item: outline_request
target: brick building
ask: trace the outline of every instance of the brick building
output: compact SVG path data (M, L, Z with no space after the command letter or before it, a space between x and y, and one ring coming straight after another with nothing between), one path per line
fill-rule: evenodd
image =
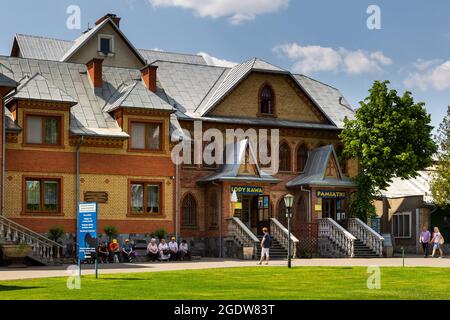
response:
M95 201L99 203L99 233L107 225L115 225L123 236L146 235L160 228L190 241L194 249L203 255L241 256L244 248L253 246L254 240L263 224L271 227L281 244L286 220L283 196L291 192L295 197L293 211L293 233L300 240L317 238L318 222L328 218L333 221L345 220L349 196L355 189L349 178L358 173L357 160L341 160L342 146L338 136L342 128L345 117L353 117L353 111L339 90L303 75L294 74L255 57L232 68L209 66L201 56L140 49L136 49L119 28L120 17L108 14L97 21L94 27L72 41L24 35L15 35L10 56L0 56L0 94L4 97L5 113L3 217L39 233L46 233L51 226L60 225L70 234L76 231L77 201ZM279 171L273 175L267 174L247 139L239 140L233 147L240 158L235 163L220 165L185 163L177 167L171 159L171 152L180 139L188 143L187 131L194 137L195 121L202 121L202 133L212 128L224 133L228 129L279 129ZM338 224L334 223L323 230L337 230L349 238ZM352 255L343 243L338 249ZM230 202L234 190L239 203Z

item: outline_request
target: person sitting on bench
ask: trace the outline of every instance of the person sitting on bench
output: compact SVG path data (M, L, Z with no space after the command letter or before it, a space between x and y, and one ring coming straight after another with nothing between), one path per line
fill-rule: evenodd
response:
M107 244L106 242L102 242L98 248L98 259L100 262L101 263L106 263L108 262L109 254Z
M168 261L170 258L170 253L168 244L167 244L165 239L161 239L160 242L159 246L158 244L159 253L159 257L161 261Z
M109 246L110 258L110 260L111 258L113 263L119 263L120 261L119 257L120 255L120 247L117 241L117 239L113 239Z
M135 252L134 252L132 244L131 244L129 239L126 239L124 244L122 248L122 256L125 260L126 261L131 263L134 261L135 257Z
M156 239L154 238L152 238L147 247L147 256L148 256L150 261L154 261L159 259L158 254L159 256L159 251L158 246L156 243Z
M179 256L179 251L177 242L175 237L172 237L171 240L168 245L169 247L170 254L171 258L172 261L178 260Z
M179 255L180 259L185 260L190 260L191 257L190 254L187 241L186 240L182 240L179 249Z

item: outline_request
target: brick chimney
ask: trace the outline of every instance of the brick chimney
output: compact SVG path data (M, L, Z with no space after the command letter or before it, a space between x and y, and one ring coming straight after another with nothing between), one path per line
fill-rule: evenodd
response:
M141 69L141 75L145 85L147 89L153 92L156 92L156 88L157 88L156 84L157 78L157 69L158 67L154 65L148 65Z
M95 25L97 25L101 23L105 20L109 18L113 21L118 28L120 28L120 20L122 19L115 14L109 13L98 19L95 23Z
M103 59L101 59L93 58L93 59L89 61L86 65L88 70L88 74L91 81L95 89L96 88L102 88L102 67Z

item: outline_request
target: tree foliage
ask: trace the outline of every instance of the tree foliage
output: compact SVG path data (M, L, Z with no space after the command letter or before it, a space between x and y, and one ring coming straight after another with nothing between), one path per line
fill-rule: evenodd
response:
M439 127L436 139L439 148L439 152L437 158L438 162L436 166L430 186L434 201L438 206L443 207L450 205L450 106L448 106L447 113Z
M431 134L433 128L430 124L431 119L422 102L415 103L411 93L406 91L402 96L398 95L396 90L388 89L389 81L375 81L366 99L360 103L361 107L355 111L355 119L349 119L345 121L344 129L340 136L344 144L344 156L349 157L355 157L360 161L361 173L365 178L359 178L355 181L360 185L359 190L367 194L359 198L359 205L354 204L353 208L371 208L367 201L375 197L374 190L383 190L387 188L394 177L408 179L417 175L417 171L422 170L432 164L432 156L437 150Z

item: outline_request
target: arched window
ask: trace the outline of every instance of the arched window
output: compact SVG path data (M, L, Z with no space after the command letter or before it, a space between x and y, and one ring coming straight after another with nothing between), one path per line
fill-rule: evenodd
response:
M296 161L297 159L297 172L303 172L305 169L306 164L308 156L308 152L307 148L305 144L302 144L297 150Z
M274 94L272 88L268 85L264 85L261 90L259 99L260 105L260 113L263 114L268 115L272 115L275 113L274 110Z
M193 195L189 193L183 198L182 205L182 220L181 218L182 227L186 227L190 228L198 226L197 225L197 204L195 199Z
M285 226L287 226L286 208L284 200L284 197L283 197L279 200L278 204L277 217L276 217L279 222Z
M271 155L272 157L271 150L271 146L270 139L268 139L265 146L266 147L264 150L261 148L261 144L258 144L258 153L258 157L259 161L258 162L260 167L263 168L267 168L271 167L272 162ZM268 162L266 163L262 163L262 156L264 156L264 162ZM270 161L267 160L271 159L270 160Z
M291 169L291 153L289 145L285 142L282 142L279 148L279 171L284 171L284 172L292 170Z
M210 200L209 207L210 225L214 227L217 226L218 218L218 212L217 207L218 209L217 202L217 196L216 192L213 192L211 195Z

